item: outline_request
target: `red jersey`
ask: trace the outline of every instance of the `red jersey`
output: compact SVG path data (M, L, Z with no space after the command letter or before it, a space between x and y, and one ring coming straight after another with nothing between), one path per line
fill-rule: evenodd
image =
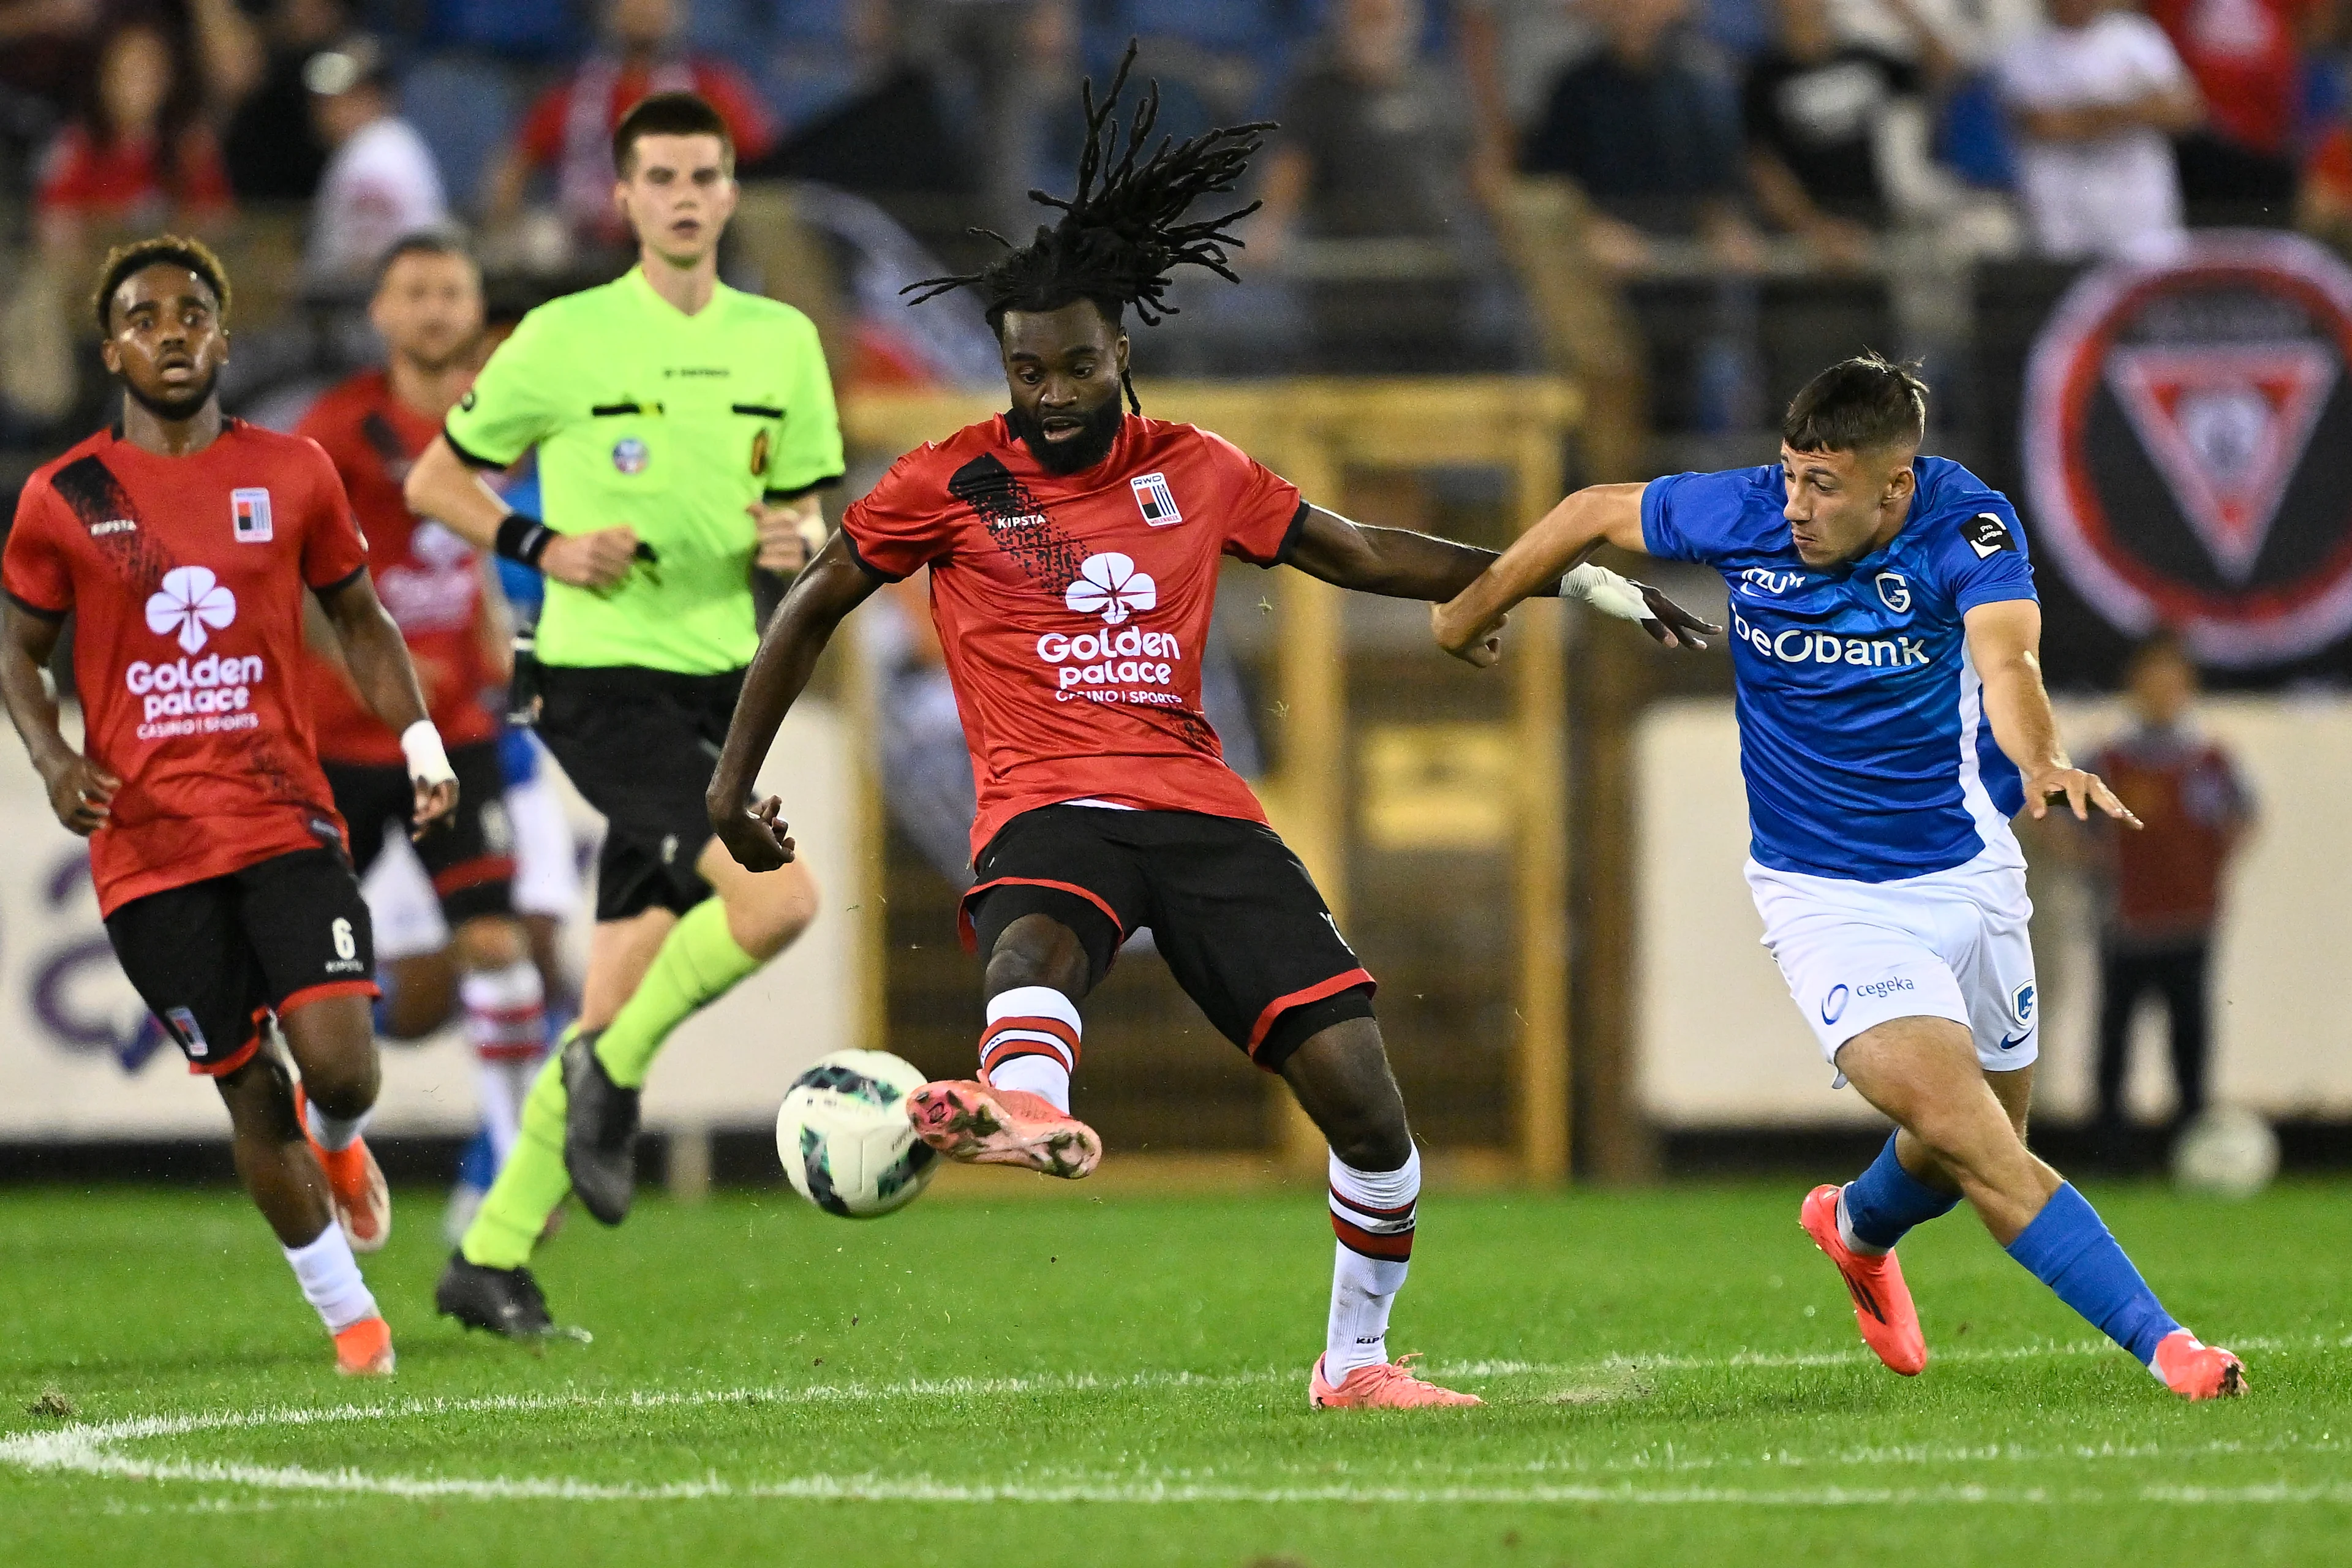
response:
M2168 35L2206 100L2212 129L2231 142L2252 151L2273 155L2288 154L2301 100L2302 34L2314 0L2152 0L2147 11Z
M2252 799L2228 752L2210 741L2181 731L2157 731L2139 727L2107 742L2091 766L2145 825L2138 832L2110 832L2113 879L2110 940L2144 948L2207 939L2218 915L2224 872L2236 840L2252 816Z
M1190 426L1128 416L1106 460L1075 476L1045 471L1000 416L904 456L845 516L842 529L865 568L895 580L929 566L931 606L972 760L978 797L971 843L975 856L1013 815L1076 799L1265 821L1264 811L1245 783L1224 763L1219 741L1201 709L1201 661L1223 555L1274 565L1306 510L1297 489L1220 437Z
M492 741L499 727L481 695L495 680L488 656L482 563L473 547L441 523L418 518L408 510L401 489L410 465L439 431L439 422L399 402L383 371L370 370L324 393L297 427L297 434L317 441L333 463L368 540L375 590L404 635L435 725L449 747ZM404 764L397 736L362 704L348 679L326 660L305 649L320 755L338 762L380 766Z
M315 752L308 705L299 683L304 593L345 582L366 566L366 548L331 464L316 444L229 419L214 443L192 457L164 458L102 431L35 472L23 489L0 564L0 581L22 608L51 618L75 613L74 660L89 759L121 780L110 821L91 839L93 878L103 915L139 897L231 873L275 856L345 841Z

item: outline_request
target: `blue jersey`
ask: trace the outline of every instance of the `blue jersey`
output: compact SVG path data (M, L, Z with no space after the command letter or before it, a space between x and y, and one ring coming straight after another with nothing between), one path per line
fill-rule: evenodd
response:
M1645 546L1652 555L1715 566L1727 581L1742 760L1755 860L1777 869L1874 884L1949 869L1986 854L2023 865L2008 822L2024 805L2021 774L1996 746L1965 640L1962 616L1979 604L2035 597L2023 533L2011 502L1950 459L1916 458L1916 493L1904 527L1887 547L1834 569L1813 570L1799 558L1784 515L1785 479L1779 466L1662 478L1644 488L1642 505Z

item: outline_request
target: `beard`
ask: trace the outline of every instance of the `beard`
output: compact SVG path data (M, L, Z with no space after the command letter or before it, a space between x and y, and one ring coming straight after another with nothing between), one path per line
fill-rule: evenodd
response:
M1036 463L1050 474L1063 477L1087 469L1102 461L1108 454L1122 426L1125 412L1116 394L1093 413L1086 416L1077 434L1059 442L1047 441L1041 423L1017 405L1007 411L1007 421L1014 435L1027 445Z
M157 396L143 392L127 377L121 378L125 392L142 407L159 418L169 421L184 421L198 413L214 395L220 372L216 369L202 380L168 395Z

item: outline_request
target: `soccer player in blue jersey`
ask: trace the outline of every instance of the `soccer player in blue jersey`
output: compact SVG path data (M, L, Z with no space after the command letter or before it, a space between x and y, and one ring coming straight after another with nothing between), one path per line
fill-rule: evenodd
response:
M2024 863L2009 822L2021 808L2041 818L2053 798L2138 826L2101 780L2072 764L2058 734L2037 660L2041 619L2022 531L2011 503L1952 460L1920 456L1927 389L1909 369L1867 355L1830 367L1801 391L1787 413L1779 465L1588 488L1568 497L1456 598L1433 611L1438 641L1475 666L1494 663L1506 611L1570 574L1601 543L1716 567L1729 586L1738 723L1753 839L1747 875L1774 956L1835 1071L1899 1128L1859 1179L1811 1193L1801 1222L1844 1277L1864 1341L1897 1373L1919 1373L1927 1351L1893 1249L1906 1232L1967 1199L2008 1253L2179 1394L2194 1400L2242 1394L2246 1378L2236 1355L2201 1343L2168 1314L2087 1202L2023 1142L2039 1038Z

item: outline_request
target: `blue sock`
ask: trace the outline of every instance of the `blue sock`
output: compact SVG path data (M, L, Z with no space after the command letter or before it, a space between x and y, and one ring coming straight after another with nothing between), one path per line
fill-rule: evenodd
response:
M2151 1364L2158 1342L2181 1326L2168 1315L2092 1207L2070 1184L2063 1184L2007 1250L2013 1258L2050 1287L2062 1300L2144 1363Z
M1864 1173L1843 1188L1843 1200L1853 1237L1874 1247L1891 1250L1910 1228L1949 1212L1960 1199L1929 1187L1906 1170L1896 1157L1896 1136L1892 1134L1879 1154Z

